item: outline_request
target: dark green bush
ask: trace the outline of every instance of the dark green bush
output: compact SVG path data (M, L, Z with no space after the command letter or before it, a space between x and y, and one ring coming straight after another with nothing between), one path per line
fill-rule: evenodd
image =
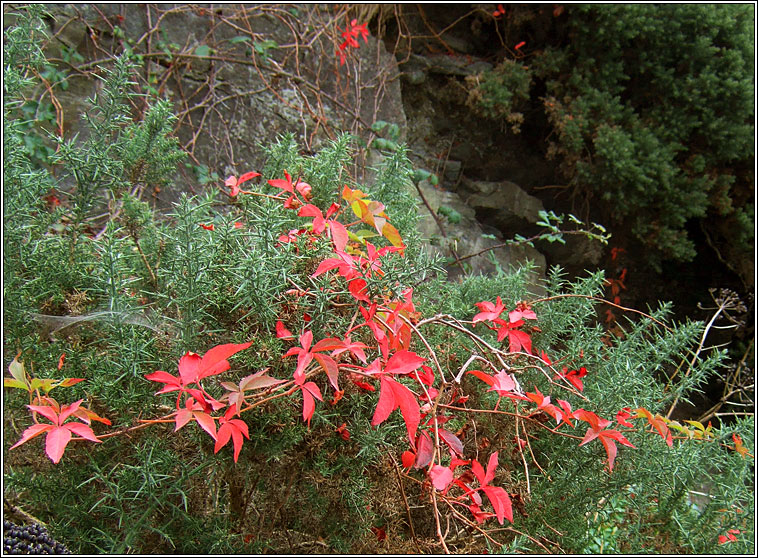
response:
M567 8L567 42L548 46L529 60L529 74L547 85L543 104L553 131L548 154L559 159L562 172L571 186L604 202L609 213L626 224L645 246L655 248L649 259L656 266L662 259L691 260L696 251L688 229L694 221L704 223L714 243L730 247L727 257L733 262L752 253L754 219L752 178L754 134L754 35L752 6L742 5L639 5L578 5ZM482 108L510 112L511 96L523 94L522 88L498 78L505 63L484 76L476 90Z

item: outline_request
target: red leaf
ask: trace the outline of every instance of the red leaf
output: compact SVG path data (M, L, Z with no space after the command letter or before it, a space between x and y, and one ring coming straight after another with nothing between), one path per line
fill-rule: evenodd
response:
M371 302L367 294L368 290L367 283L365 280L358 278L360 279L354 279L348 282L348 290L352 295L357 301Z
M45 424L33 424L24 431L20 440L15 444L8 449L13 449L17 447L31 439L43 433L51 430L55 428L53 425Z
M472 321L474 323L482 321L490 321L499 318L500 314L505 310L505 306L502 302L501 298L498 296L496 300L496 304L486 301L479 302L474 304L482 311L475 315Z
M273 187L278 188L290 193L294 193L291 177L285 169L284 174L287 180L280 179L276 179L268 180L268 184Z
M453 472L447 467L434 464L429 474L433 485L439 492L445 490L453 480Z
M98 439L90 427L84 424L78 423L67 423L62 427L67 429L81 437L96 443L101 443L101 439Z
M71 432L68 428L62 427L56 427L49 432L46 439L46 453L54 463L58 463L62 457L66 447L72 436Z
M167 384L158 392L156 394L179 390L182 383L181 379L163 371L156 371L145 376L146 379Z
M407 374L419 368L426 360L418 355L414 352L405 350L402 350L397 352L388 360L384 370L386 374L396 375L397 374Z
M627 419L631 418L631 408L626 407L619 411L616 415L616 420L618 424L628 427L634 427L634 424L627 421Z
M202 428L215 440L217 435L216 434L216 427L214 419L211 416L204 412L198 411L194 411L193 415L195 419Z
M331 357L321 354L313 354L314 357L326 373L332 386L334 387L335 391L339 391L338 380L338 365Z
M637 412L637 416L645 416L648 420L649 424L655 428L663 439L664 439L670 448L673 444L673 439L670 431L664 420L657 414L654 418L652 415L646 408L639 408L635 410Z
M251 346L252 342L240 344L225 344L214 347L207 351L203 356L199 365L197 380L201 379L208 376L218 374L228 370L230 366L226 359L235 354Z
M505 370L500 370L495 377L491 387L488 391L495 391L502 396L510 392L514 392L516 389L516 384L511 375L505 372Z
M59 359L58 364L58 370L60 370L62 368L66 354L64 353L62 353Z
M196 382L198 378L198 374L202 357L195 353L191 352L188 352L180 358L178 366L179 372L181 379L181 384L186 385Z
M376 535L377 539L379 542L383 542L386 538L386 531L383 527L379 527L371 526L371 531Z
M599 417L594 413L580 408L573 414L576 419L589 423L593 430L601 430L605 428L611 424L611 421Z
M315 404L314 397L321 401L323 401L320 390L314 382L308 382L301 386L303 398L303 419L306 420L309 426L313 414L315 410Z
M489 385L491 386L495 383L495 378L479 370L470 370L466 373L472 374Z
M294 335L287 329L284 326L283 322L279 319L276 323L276 337L282 339L294 339Z
M59 382L58 386L63 387L69 387L74 385L85 380L84 378L65 378L65 379L60 382Z
M46 406L38 405L26 405L29 409L42 415L47 418L57 426L60 424L58 413L52 407L45 405Z
M60 414L58 418L58 424L62 425L68 417L72 415L79 408L81 403L84 399L81 399L61 409Z
M414 466L417 469L421 469L427 466L432 460L434 456L434 446L428 433L424 431L420 433L416 442L416 451L417 449L416 460Z
M494 478L496 470L498 463L498 452L495 452L490 456L487 467L486 475L484 479L484 485L488 485Z
M439 436L457 455L462 456L463 454L463 446L461 440L454 434L444 429L439 429Z
M384 422L388 417L397 407L394 392L389 384L387 384L384 376L382 375L380 385L380 396L371 422L372 426L377 426Z
M414 463L416 459L416 455L410 451L405 451L402 455L402 463L404 468L410 468Z
M255 177L261 176L261 174L256 172L248 172L240 176L237 182L237 186L241 185L245 182Z
M496 514L499 523L502 525L504 519L508 519L512 524L513 520L512 504L508 493L502 487L484 486L483 489L488 498L492 504Z
M213 453L217 453L221 448L227 444L230 438L233 440L234 452L234 461L236 463L243 444L243 435L249 439L248 427L244 421L237 419L233 419L223 423L219 428Z
M329 222L329 228L332 240L336 251L344 251L348 241L349 237L347 229L340 223L331 219Z
M599 438L605 449L608 457L608 463L609 471L612 471L617 452L616 441L630 447L635 448L621 433L615 430L604 430L600 431L590 428L587 431L582 441L579 445L583 445L597 438Z
M262 388L280 384L285 382L285 380L277 379L267 375L264 373L269 369L267 368L248 376L247 376L240 381L239 386L240 390L243 391L254 389L260 389Z

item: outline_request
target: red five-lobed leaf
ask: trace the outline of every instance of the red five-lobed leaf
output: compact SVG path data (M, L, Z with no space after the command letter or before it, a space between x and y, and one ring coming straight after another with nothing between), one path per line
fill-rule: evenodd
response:
M71 439L73 433L83 438L98 443L102 442L96 436L89 426L81 423L64 423L65 420L75 413L83 400L79 400L74 403L62 408L59 414L52 406L40 405L26 405L33 411L52 421L53 425L41 424L34 424L25 430L20 440L9 449L12 449L43 433L48 432L46 439L46 454L56 464L60 461L67 445Z
M599 438L605 449L608 457L608 465L609 471L612 471L617 452L616 441L629 447L635 448L618 430L596 430L590 427L586 433L584 438L579 445L581 446L597 438Z

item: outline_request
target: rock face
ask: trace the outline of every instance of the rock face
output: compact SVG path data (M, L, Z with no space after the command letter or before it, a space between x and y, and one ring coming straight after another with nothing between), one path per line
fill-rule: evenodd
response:
M462 177L460 193L467 205L474 209L479 220L494 227L506 234L523 234L539 220L538 213L545 210L541 200L528 194L516 184L506 180L498 182L476 181Z
M530 290L538 296L544 292L539 280L545 276L546 266L545 257L535 249L527 245L507 246L503 237L497 229L477 221L476 211L456 193L436 188L426 180L419 183L420 196L423 201L419 208L422 218L419 223L419 229L423 238L429 239L430 245L449 259L446 268L450 280L456 280L466 273L479 274L491 274L497 272L499 268L505 271L521 266L528 260L535 265Z
M382 41L370 36L355 49L348 49L349 62L343 66L335 53L345 21L334 16L336 10L320 4L287 9L278 6L228 5L217 6L120 4L86 5L50 5L48 56L70 60L74 53L86 62L103 59L103 52L120 53L129 50L142 55L136 78L141 86L173 101L179 120L177 135L190 158L175 186L151 193L156 206L169 209L181 192L200 193L205 187L219 188L220 180L204 186L193 169L203 166L220 178L262 168L266 156L260 146L272 143L283 133L292 133L305 151L314 152L345 129L367 144L376 136L370 125L380 120L398 125L397 142L408 142L413 163L440 176L442 189L422 181L419 189L422 234L452 262L448 267L452 280L464 273L492 273L531 260L538 266L534 281L545 272L545 257L529 246L491 248L504 243L504 234L522 233L535 222L542 204L511 181L519 178L497 173L496 181L473 180L470 173L487 175L487 151L504 136L481 123L462 120L464 97L455 94L455 82L492 67L490 63L470 57L411 53L401 66ZM89 66L85 72L71 73L67 89L59 94L70 136L84 131L79 116L88 109L84 100L97 92L97 82ZM353 172L359 182L371 182L370 167L377 162L374 150L359 149ZM446 34L447 42L463 49L467 42ZM518 168L513 150L503 150L514 169ZM445 145L448 154L429 153ZM409 124L405 110L413 112L413 121ZM138 99L134 106L145 108L144 100Z

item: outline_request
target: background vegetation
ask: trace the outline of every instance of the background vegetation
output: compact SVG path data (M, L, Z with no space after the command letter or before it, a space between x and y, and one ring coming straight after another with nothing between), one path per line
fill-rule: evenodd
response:
M282 245L280 235L302 226L302 219L265 195L229 197L214 184L197 195L183 195L169 212L158 211L141 198L146 189L169 185L185 156L172 135L172 104L137 87L137 61L129 52L101 66L102 88L89 100L85 135L44 134L52 119L28 104L49 65L39 47L45 35L39 7L28 6L4 35L4 213L14 218L4 226L4 364L17 355L34 377L85 377L86 381L54 392L69 401L84 398L90 408L114 421L112 427L95 426L100 435L170 411L144 376L158 369L171 372L186 350L202 353L218 343L254 343L233 359L232 381L265 367L273 377L289 378L293 362L280 358L289 346L274 333L277 319L294 332L308 327L316 337L347 329L357 304L343 293L320 289L327 279L310 277L318 263L331 254L329 242L305 238ZM30 422L25 392L4 390L4 471L6 511L45 521L56 538L78 553L440 552L423 472L402 470L397 458L405 447L405 426L397 415L376 429L369 426L378 396L348 384L338 404L319 403L309 427L301 420L300 401L284 397L243 415L251 434L236 464L227 450L215 453L208 437L197 429L155 425L93 444L73 443L59 465L50 464L37 440L8 452ZM583 552L750 553L754 550L753 457L736 451L734 434L752 451L754 426L751 413L714 425L713 436L693 440L679 430L671 447L643 428L628 435L636 449L622 448L612 474L603 465L603 449L527 427L534 453L526 471L514 446L517 424L507 415L484 414L473 419L457 417L447 428L461 433L466 452L482 461L493 451L501 452L498 480L518 503L513 524L501 529L485 523L486 536L451 517L446 543L453 552ZM260 148L265 161L251 190L266 195L266 180L282 178L284 169L313 185L313 202L325 211L345 184L362 188L385 205L407 246L404 257L389 255L371 288L398 293L411 286L420 315L447 314L466 321L476 312L474 303L501 297L511 309L521 300L531 301L538 316L534 345L568 364L586 366L585 401L565 394L570 403L609 417L623 407L643 407L664 416L716 374L725 374L739 393L750 370L726 367L726 351L704 344L713 324L673 322L668 303L644 315L632 313L611 333L597 319L605 284L602 271L569 283L557 267L550 272L542 299L530 292L529 266L492 277L468 277L458 283L448 283L415 230L416 200L409 193L414 170L402 145L382 154L372 185L358 183L350 171L357 160L350 135L339 135L315 153L306 153L288 133ZM668 137L650 123L663 113L626 108L581 73L593 66L585 59L566 84L553 83L555 102L589 126L558 138L579 186L590 171L606 182L603 191L640 193L616 202L631 216L636 206L674 204L693 183L700 188L693 207L670 217L651 241L687 258L689 244L672 242L688 217L714 210L718 186L731 199L729 174L715 171L744 155L746 130L727 120L737 113L680 116L666 112ZM706 118L717 127L708 142L731 130L730 148L698 150L709 179L689 176L674 147L695 142L695 118ZM440 327L423 331L447 372L454 376L472 350L469 341ZM492 409L498 397L468 375L461 383L471 409ZM549 394L553 382L524 365L518 381ZM738 303L724 295L717 306L721 317L737 314ZM619 176L635 177L641 187L613 190ZM614 23L588 9L581 17L596 17L611 36ZM147 104L143 119L132 118L134 99ZM651 185L664 176L670 179L666 197ZM734 105L744 108L744 89L734 83ZM545 53L544 67L565 63L558 54ZM731 528L740 531L734 542L718 543ZM650 153L623 145L650 141ZM625 81L616 72L601 81L604 85ZM746 206L735 203L729 215L736 216ZM293 291L311 290L314 296L297 296ZM582 106L577 98L599 99ZM634 67L647 68L644 56Z

